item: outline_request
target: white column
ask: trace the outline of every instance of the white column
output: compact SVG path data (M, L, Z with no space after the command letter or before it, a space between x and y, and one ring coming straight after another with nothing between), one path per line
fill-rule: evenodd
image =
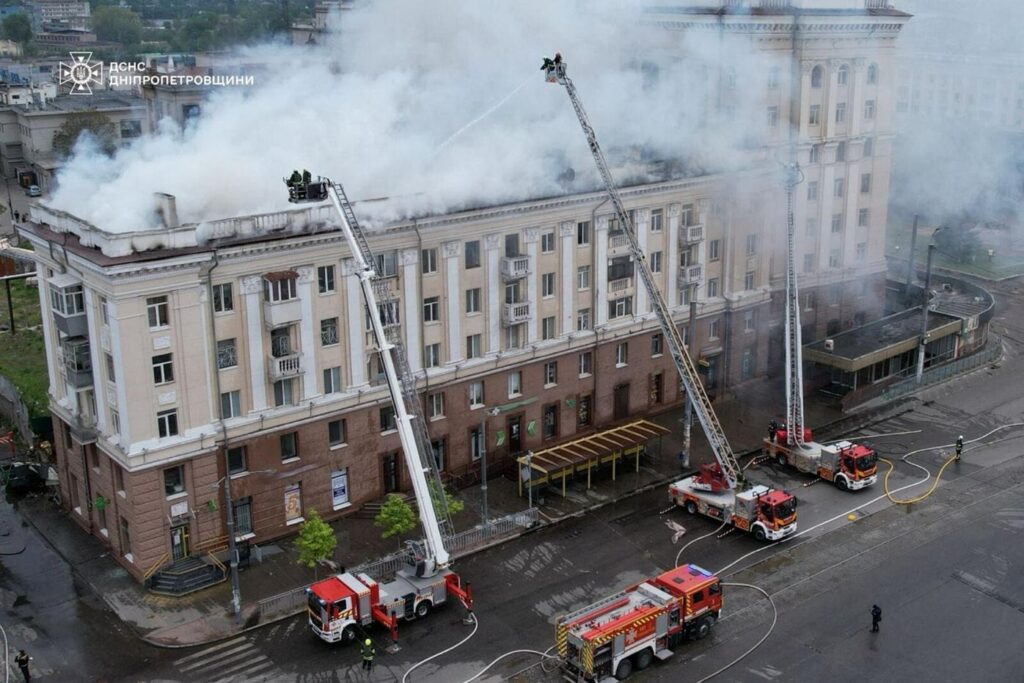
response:
M408 363L411 371L415 373L422 368L422 356L423 346L420 321L422 309L421 301L422 297L418 268L419 251L415 249L403 249L400 254L403 271L402 275L404 304L403 319L403 324L405 332L405 344Z
M348 336L348 349L350 376L350 387L359 387L367 384L367 366L368 360L365 347L365 305L363 301L360 282L353 259L349 258L342 261L342 273L344 277L347 316L344 321Z
M836 175L836 164L829 163L824 166L823 179L819 194L820 219L818 249L819 272L825 272L829 267L829 257L832 242L831 225L834 202L834 183Z
M838 97L838 69L840 65L839 60L831 59L827 61L826 72L826 77L824 80L825 89L823 103L823 114L822 129L823 137L827 139L834 136L836 126L835 121L835 107ZM846 105L849 113L849 104Z
M58 358L59 333L54 330L54 321L52 311L50 307L50 295L49 284L45 277L46 268L43 262L37 262L37 285L45 347L48 361L47 366L49 385L49 394L57 398L61 398L57 393L59 385L57 376Z
M127 386L128 379L125 375L120 336L120 322L118 317L117 302L112 296L107 302L111 353L115 367L120 373L116 379L115 385L117 409L120 425L119 442L126 451L131 442L130 427L130 418L127 403ZM49 328L44 324L44 331Z
M597 218L594 234L595 264L594 283L595 299L597 310L593 312L596 320L596 326L604 326L608 320L607 276L608 270L608 232L609 216L605 215Z
M855 266L856 245L858 230L858 209L860 189L860 175L858 162L854 161L847 164L847 179L845 189L845 223L843 235L842 266L846 268Z
M699 199L697 202L697 219L699 224L703 226L704 239L695 244L693 250L695 262L701 265L701 278L696 287L697 291L704 291L708 275L708 271L706 259L707 248L706 248L708 232L708 222L710 210L710 200L706 199ZM769 248L766 244L764 248Z
M461 317L460 310L460 267L459 260L461 253L462 242L457 241L444 242L443 249L445 260L445 275L447 298L447 316L448 344L449 348L448 363L455 363L462 359Z
M680 261L680 254L681 250L679 232L679 227L681 208L680 203L673 203L668 206L667 257L666 288L665 292L666 302L671 309L676 308L679 301L678 283L678 272ZM707 235L707 229L705 225L705 235Z
M105 382L100 381L102 370L105 366L103 361L100 342L101 338L98 321L98 315L93 311L97 300L90 288L83 287L90 342L90 353L93 372L93 391L97 423L101 431L108 433L109 421L107 415L107 409L105 397Z
M865 89L866 69L866 59L859 58L854 60L851 76L851 83L848 108L850 115L849 125L848 129L850 138L859 136L863 123L863 103L861 96ZM877 116L877 101L875 115Z
M800 87L798 99L799 105L798 115L799 117L799 137L805 140L809 135L809 110L811 102L810 93L813 92L811 88L811 73L815 64L811 61L804 60L800 66Z
M533 304L533 313L526 324L527 334L527 343L531 344L537 341L539 337L538 331L541 297L538 292L538 282L541 276L538 258L538 250L539 230L535 228L529 228L524 231L524 240L532 272L527 277L527 300Z
M639 248L645 259L649 259L650 255L647 250L650 215L650 209L637 209L634 214L634 226ZM636 306L634 310L636 315L642 315L646 313L648 308L647 291L639 274L635 274L634 279L635 302ZM638 268L640 264L634 264L634 269Z
M501 306L504 294L504 289L500 271L500 256L501 236L497 234L488 234L484 239L487 260L486 283L488 318L487 316L488 332L488 353L498 353L501 348L500 344Z
M301 365L303 372L303 399L308 400L320 394L318 378L318 367L316 351L319 331L319 324L314 329L314 320L312 300L313 295L312 284L314 277L314 271L311 266L297 268L298 277L297 292L300 302L302 314L302 318L299 323L300 337L300 345L302 356Z
M252 394L252 412L263 411L268 407L267 398L267 371L265 365L266 361L263 345L263 335L261 301L263 284L261 276L251 276L242 279L241 284L243 297L245 301L246 317L247 346Z
M574 239L576 223L570 221L566 221L559 224L560 245L561 251L560 255L562 276L561 328L558 335L567 335L575 330L573 319L574 315L575 294L577 285L574 267Z

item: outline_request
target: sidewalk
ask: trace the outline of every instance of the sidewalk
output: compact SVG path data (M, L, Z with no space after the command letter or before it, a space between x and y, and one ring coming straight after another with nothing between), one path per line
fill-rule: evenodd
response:
M292 538L261 546L258 554L254 549L252 566L240 570L240 587L243 603L242 618L237 621L227 612L231 599L230 581L178 599L149 593L109 556L109 550L101 541L85 533L64 512L42 496L21 501L18 506L25 519L32 524L83 581L146 642L161 647L187 647L229 638L243 631L294 615L294 611L260 622L259 601L314 582L314 572L298 564ZM636 492L665 484L681 476L677 455L682 444L681 406L651 418L671 431L661 438L660 450L654 440L638 472L627 458L619 468L615 482L608 473L594 477L592 488L587 490L585 476L570 482L564 500L560 490L548 489L533 501L540 511L542 524L551 524L613 502ZM742 387L743 404L730 397L715 407L737 455L758 449L771 417L779 417L782 400L782 383L759 380ZM333 523L338 539L334 560L344 566L354 566L396 551L400 544L394 539L383 540L372 520L351 516ZM489 481L488 508L492 518L527 509L527 499L519 497L516 481L504 476ZM842 418L837 410L808 399L806 408L809 425L833 424L845 432L873 418L867 414ZM454 519L458 530L470 528L480 522L481 492L478 485L457 492L466 509ZM712 458L699 424L694 418L691 469ZM835 430L823 429L822 436ZM328 572L320 568L320 577Z

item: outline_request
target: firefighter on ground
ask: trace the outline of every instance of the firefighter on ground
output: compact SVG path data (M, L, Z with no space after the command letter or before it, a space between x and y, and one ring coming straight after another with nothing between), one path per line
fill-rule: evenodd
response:
M964 442L964 437L961 435L957 437L955 448L955 458L958 463L961 459Z
M879 623L882 618L882 611L878 605L873 605L871 612L872 620L872 632L879 632Z
M364 642L361 648L361 652L363 665L363 669L369 672L371 671L376 653L372 640L367 638Z
M15 661L21 672L26 683L28 683L31 678L29 668L29 663L31 658L23 648L15 658Z

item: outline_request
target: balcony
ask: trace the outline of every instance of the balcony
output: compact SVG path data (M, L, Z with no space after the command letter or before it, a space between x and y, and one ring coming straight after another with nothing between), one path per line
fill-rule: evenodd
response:
M268 368L270 379L276 381L299 375L303 372L301 360L302 353L293 353L293 354L275 357L275 356L268 357Z
M66 274L59 274L49 280L50 299L56 327L68 337L88 337L88 323L85 309L83 288L81 282Z
M702 279L703 273L702 265L681 265L679 273L680 284L685 286L686 285L699 284Z
M62 349L66 380L68 384L76 389L87 388L93 385L91 362L90 345L88 339L83 337L74 337L63 340Z
M70 431L73 438L76 442L83 445L95 443L97 439L97 427L94 419L88 419L81 416L77 416L70 422Z
M530 256L525 255L510 257L503 257L501 265L501 275L504 280L515 280L523 278L532 272Z
M299 322L302 318L301 301L298 297L292 299L280 300L276 301L270 300L264 300L263 305L264 323L267 328L275 328Z
M609 282L608 289L609 293L617 293L629 289L632 285L632 278L630 277L618 279Z
M529 302L517 302L515 303L508 303L504 305L502 320L504 325L514 325L526 322L530 320L532 316L532 304Z
M630 244L628 235L624 232L617 232L619 233L609 235L609 248L613 250L620 249L629 248Z
M687 245L697 243L703 240L705 232L703 224L696 224L698 225L681 226L679 235L680 245Z

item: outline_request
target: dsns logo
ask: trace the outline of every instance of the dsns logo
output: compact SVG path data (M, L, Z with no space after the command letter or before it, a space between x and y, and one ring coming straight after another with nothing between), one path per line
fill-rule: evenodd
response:
M69 52L72 59L71 63L59 62L59 79L60 85L71 84L70 94L92 94L91 84L99 85L102 81L102 63L91 61L92 52Z

